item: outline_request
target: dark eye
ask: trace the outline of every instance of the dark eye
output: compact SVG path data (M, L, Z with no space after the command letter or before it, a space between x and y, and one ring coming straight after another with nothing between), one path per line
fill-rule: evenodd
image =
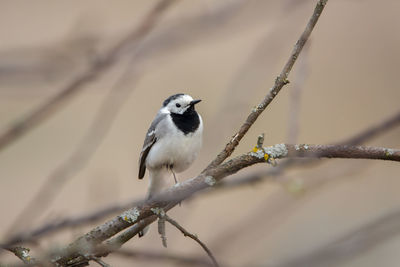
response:
M178 103L176 103L176 107L178 107L178 108L182 106Z

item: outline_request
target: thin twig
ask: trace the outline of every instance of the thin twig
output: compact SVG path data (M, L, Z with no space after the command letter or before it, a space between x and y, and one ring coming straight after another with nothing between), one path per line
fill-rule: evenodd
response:
M264 136L266 135L263 133L258 136L256 148L258 149L262 149L264 141Z
M289 82L287 79L290 72L292 68L309 37L321 14L328 0L320 0L317 4L313 13L305 29L298 40L288 60L280 74L276 79L274 86L270 89L269 93L265 96L263 100L248 116L245 122L238 131L233 137L222 151L218 155L208 166L203 172L204 172L214 167L219 165L227 158L231 155L240 141L261 114L272 101L280 91L284 85L285 85Z
M158 232L160 235L162 241L162 245L166 248L167 248L166 228L165 221L165 214L163 215L159 215L158 224Z
M211 259L214 265L215 266L219 266L219 265L216 260L209 248L200 240L197 236L190 233L181 226L174 220L167 215L165 214L164 216L165 220L172 224L174 226L179 230L181 231L184 236L187 236L196 241L206 252Z

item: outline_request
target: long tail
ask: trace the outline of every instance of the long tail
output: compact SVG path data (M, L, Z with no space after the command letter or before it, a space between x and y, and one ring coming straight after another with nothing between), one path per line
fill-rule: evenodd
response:
M164 183L164 177L165 171L162 170L164 169L157 169L155 170L149 171L149 184L147 194L147 199L150 199L156 195L162 190ZM139 231L139 237L141 237L145 235L148 231L150 226L146 226L140 233Z

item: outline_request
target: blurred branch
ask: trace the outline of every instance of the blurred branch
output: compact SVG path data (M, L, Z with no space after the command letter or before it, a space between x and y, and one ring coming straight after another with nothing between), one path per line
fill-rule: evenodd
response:
M141 260L145 260L146 262L155 261L160 262L171 261L177 265L184 264L190 266L213 266L207 259L194 256L187 256L179 254L174 255L174 254L158 252L148 251L142 251L130 250L122 248L117 250L114 255L133 258Z
M0 83L7 86L2 86L0 90L1 94L17 95L22 94L27 97L32 93L31 86L39 82L47 85L51 85L55 82L65 81L65 77L71 77L81 72L88 67L97 54L97 45L101 39L97 34L83 30L82 23L77 23L73 29L73 33L68 35L60 41L49 44L42 44L38 46L27 45L26 47L22 47L0 50ZM41 93L47 90L43 87L34 89L34 94ZM50 90L55 90L55 87Z
M106 208L102 208L96 211L91 213L78 216L74 218L67 218L57 222L52 222L41 226L37 228L30 231L23 231L15 234L10 237L6 243L1 246L6 247L15 244L23 242L32 242L43 236L50 234L63 229L69 228L73 228L81 225L88 224L95 222L111 214L116 213L129 208L130 207L140 205L144 203L144 199L130 201L124 204L110 206Z
M121 55L127 48L132 49L133 46L149 32L151 31L158 22L163 12L175 1L166 0L162 0L146 15L139 27L122 39L103 56L98 56L97 60L90 66L88 70L73 80L67 85L57 94L44 103L36 109L19 120L7 130L0 134L0 151L12 143L32 129L37 126L60 109L69 100L80 91L83 90L85 85L95 79L112 66L119 60Z
M289 107L288 132L287 143L296 143L298 138L299 132L300 109L301 103L301 97L303 89L309 70L308 53L310 45L310 40L305 46L301 57L299 60L299 65L297 69L295 81L289 91L289 96L290 100Z
M287 62L284 67L279 76L276 78L274 86L270 89L269 93L265 96L262 102L256 107L253 110L248 116L245 122L238 131L229 142L226 146L209 165L206 169L207 170L219 165L227 158L231 155L240 141L261 114L272 101L284 86L289 83L288 76L302 49L307 41L323 10L328 0L320 0L317 4L313 13L305 29L296 43Z
M245 15L249 8L253 9L251 17L239 20L241 26L251 27L266 19L265 12L259 12L270 4L268 2L264 3L254 0L231 0L221 3L214 3L211 9L204 10L195 15L186 16L175 19L172 16L169 21L161 26L162 30L157 31L153 31L151 35L146 36L145 40L141 39L140 56L139 60L143 61L143 59L156 61L157 67L160 63L159 58L167 56L172 56L177 53L182 53L182 50L189 48L194 44L211 40L218 38L225 38L228 29L236 29L238 24L237 17ZM32 72L46 72L41 75L49 75L49 72L58 72L56 68L60 69L60 64L63 64L62 68L72 69L76 70L78 64L80 68L82 57L90 57L88 61L95 60L96 55L92 45L97 41L98 36L91 33L83 35L78 40L75 36L72 41L67 40L67 43L58 43L51 46L36 48L25 48L21 51L7 50L1 53L10 56L14 59L16 54L22 59L25 70L17 73L16 78L21 80L21 74L26 79L27 75ZM21 68L13 60L5 59L0 53L0 76L5 71L4 76L9 77L13 70L6 71L8 66L15 70ZM79 62L64 66L66 62L72 58L80 58ZM41 55L37 60L28 59L30 54ZM125 57L125 52L131 53L128 45L126 51L120 54L119 58ZM66 51L60 51L60 46L67 47ZM82 25L78 24L78 31L82 31ZM77 29L73 29L74 34L76 34ZM29 50L28 56L25 50ZM32 60L37 64L31 64ZM5 61L7 66L4 67ZM79 49L75 49L77 45Z
M353 258L358 254L365 252L384 241L392 238L399 234L400 230L400 211L398 210L387 215L381 217L367 224L362 226L338 239L326 245L321 247L310 253L291 260L285 263L274 265L276 267L290 267L294 266L299 267L328 266L338 266L341 262Z
M308 1L298 1L299 5L292 4L290 7L277 12L265 13L266 8L260 7L260 10L264 10L263 16L267 19L263 23L268 26L263 28L265 32L262 37L251 50L249 54L236 71L229 83L224 93L223 99L230 99L230 101L223 101L219 104L216 113L220 112L224 114L225 119L221 120L218 115L213 118L208 118L209 128L217 127L220 129L219 134L220 137L225 136L229 137L232 133L232 127L237 127L235 123L246 114L249 108L249 103L253 103L256 91L260 90L263 93L266 81L272 79L275 71L274 66L280 62L280 56L286 52L286 45L281 45L287 42L289 36L294 36L298 31L297 27L292 26L299 20L297 13L307 9L301 6L306 5ZM214 147L213 141L220 140L216 138L207 142L207 145ZM284 8L290 0L279 1ZM248 90L243 90L243 88L248 88L251 87L254 93L250 94ZM296 143L297 140L288 141L288 143ZM252 2L247 0L246 3Z
M210 243L215 253L223 253L229 251L233 247L254 236L265 229L270 233L280 229L281 224L286 221L290 221L293 215L303 207L305 203L311 200L327 188L335 187L333 184L344 182L351 182L355 174L359 175L363 172L368 172L368 165L371 165L369 161L349 161L339 163L340 167L329 159L331 165L299 173L297 172L285 175L281 175L274 180L280 189L266 194L261 202L248 208L238 220L227 223L221 231L214 235ZM260 210L267 216L267 220L260 220ZM263 191L263 187L256 185L251 189ZM244 229L252 229L252 231L238 232L237 229ZM268 169L277 169L280 165L277 167ZM213 193L213 190L208 191Z
M346 139L340 142L340 144L344 144L355 145L363 143L368 141L372 138L380 134L384 133L397 126L400 124L400 110L396 113L382 122L377 124L358 134L348 139Z

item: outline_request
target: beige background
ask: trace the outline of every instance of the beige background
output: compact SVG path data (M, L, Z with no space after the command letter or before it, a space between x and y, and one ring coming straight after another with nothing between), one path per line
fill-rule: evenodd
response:
M145 132L163 100L171 94L183 92L204 100L198 107L205 123L204 145L199 158L187 172L178 175L180 179L192 177L205 167L239 127L252 107L259 103L273 83L313 10L316 1L305 0L265 1L184 1L176 3L142 45L134 65L137 75L125 81L116 89L131 90L114 121L110 130L87 165L61 188L57 188L55 201L37 218L23 222L24 227L38 226L47 221L77 215L113 204L144 196L148 180L137 180L137 162ZM400 209L399 179L400 165L393 162L355 160L330 160L321 165L291 170L277 180L211 194L202 194L172 210L169 214L207 243L219 261L230 266L275 266L311 252L390 212ZM398 87L400 34L400 2L395 0L375 1L336 0L329 2L312 36L310 44L290 76L291 84L286 86L249 132L234 155L249 151L254 145L258 134L265 131L267 144L286 142L290 108L289 93L296 81L303 79L300 111L298 115L300 125L298 143L326 144L341 140L381 121L399 110L400 91ZM4 130L62 89L65 84L83 71L91 61L137 25L156 1L12 1L2 0L0 6L0 129ZM17 216L38 191L51 172L71 155L89 128L99 107L129 64L128 54L114 68L89 85L49 119L0 153L0 234L5 237ZM168 250L162 247L156 229L152 230L144 239L133 239L125 247L134 249L185 255L204 256L204 250L168 225ZM398 266L400 238L396 235L380 241L371 249L337 262L332 266ZM66 231L42 240L42 248L62 246L90 227ZM104 260L114 266L165 266L168 262L146 261L109 256ZM368 143L376 146L399 147L400 127ZM15 260L4 253L0 256L6 263ZM257 166L242 173L271 167ZM300 191L292 192L291 187L300 183ZM299 66L307 70L298 74Z

